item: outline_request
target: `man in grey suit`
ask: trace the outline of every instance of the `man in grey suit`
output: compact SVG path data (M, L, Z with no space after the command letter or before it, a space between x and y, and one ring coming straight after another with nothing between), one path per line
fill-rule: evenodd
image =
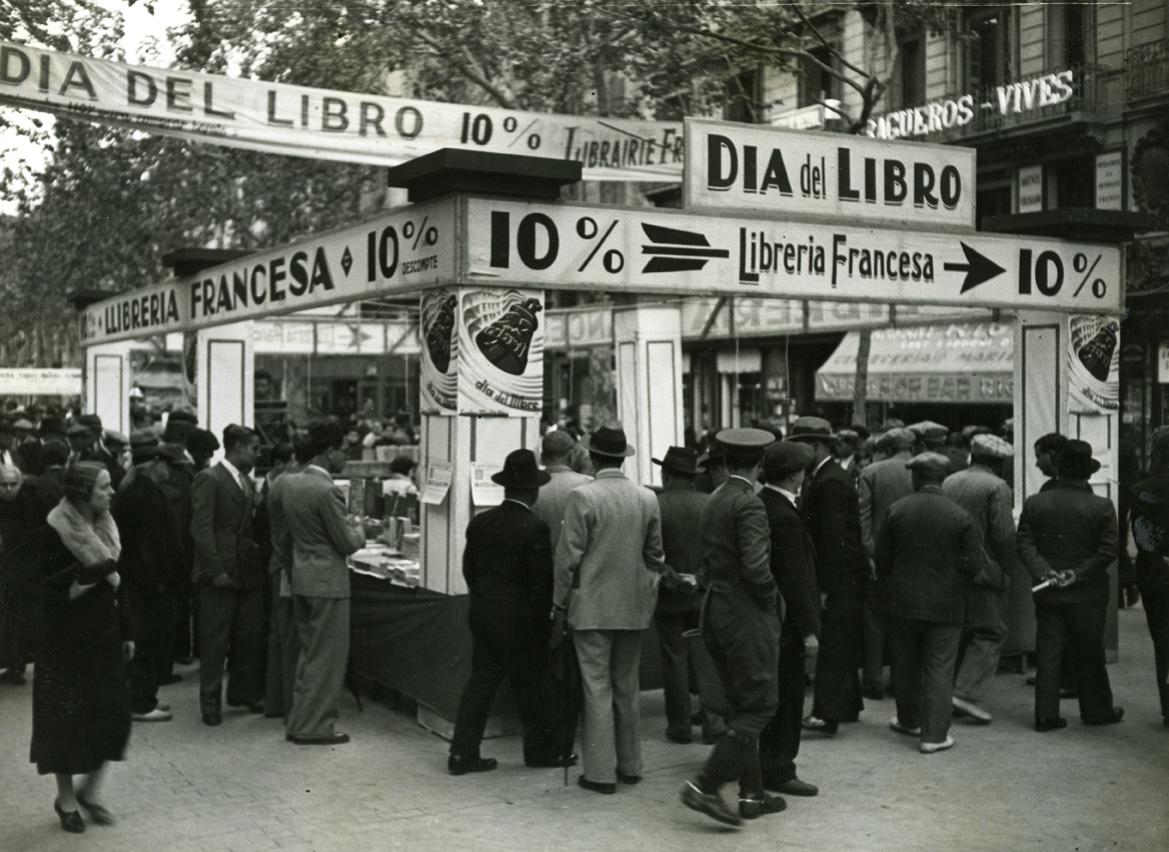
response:
M917 439L914 433L905 428L892 428L881 437L879 446L888 456L869 465L860 472L858 484L858 502L863 543L870 562L874 559L875 543L888 510L897 500L914 493L911 473L905 464L912 458L912 450ZM886 641L886 623L885 604L880 597L881 590L878 586L866 601L864 615L864 663L862 689L864 697L876 700L884 699L883 673Z
M572 435L562 429L546 433L542 441L541 450L541 460L545 470L552 479L540 489L539 500L531 507L533 514L548 526L551 534L551 547L554 554L558 543L569 492L578 486L592 480L590 476L574 471L568 464L570 453L577 444Z
M561 634L566 620L571 627L582 677L584 703L582 788L605 794L616 793L616 780L629 784L638 783L642 767L639 732L639 669L642 635L652 619L660 576L668 570L664 562L659 505L653 493L630 482L620 470L624 459L634 454L620 425L602 425L591 437L587 446L597 477L570 492L554 561L553 634Z
M347 518L344 498L333 482L333 475L343 470L347 459L342 429L337 423L315 423L310 426L308 438L313 458L302 472L283 475L279 501L284 524L292 540L292 565L291 588L300 649L290 710L286 723L287 739L299 745L334 745L349 742L349 735L335 730L338 699L343 686L348 659L350 632L350 578L346 558L365 544L364 531L357 522Z
M223 432L224 459L196 475L191 490L191 530L194 550L193 583L199 587L200 705L203 723L213 727L221 723L221 698L225 659L228 663L227 704L261 713L264 678L261 629L265 572L253 534L255 491L250 475L258 455L259 439L253 430L232 423Z
M970 466L946 477L942 487L943 493L964 508L971 517L984 555L984 564L979 574L967 583L965 590L965 622L959 650L960 663L956 677L952 700L955 716L969 716L974 723L988 724L993 716L979 705L986 687L997 670L1001 652L1008 636L1009 592L1016 555L1016 533L1012 515L1012 491L1002 478L1003 466L1013 458L1013 447L1004 440L991 434L979 434L972 438Z

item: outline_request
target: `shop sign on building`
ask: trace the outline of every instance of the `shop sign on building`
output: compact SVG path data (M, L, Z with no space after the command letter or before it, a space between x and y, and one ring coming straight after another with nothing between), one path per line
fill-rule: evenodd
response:
M620 209L469 198L466 203L466 280L507 285L691 295L777 296L823 300L1021 308L1119 314L1123 285L1121 252L1115 247L1027 237L954 234L816 224L638 209Z
M779 215L847 221L918 224L934 230L948 228L972 230L975 222L975 150L953 146L892 143L841 134L823 134L689 118L685 119L687 155L683 189L685 209L747 209Z
M1097 209L1112 210L1123 210L1124 156L1123 150L1096 155L1095 164L1095 196Z
M1029 213L1042 211L1044 207L1044 191L1043 168L1042 164L1020 168L1017 173L1018 181L1017 187L1018 207L1017 213Z

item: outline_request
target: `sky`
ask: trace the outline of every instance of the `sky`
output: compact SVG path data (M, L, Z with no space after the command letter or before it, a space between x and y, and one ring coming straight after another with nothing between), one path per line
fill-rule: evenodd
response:
M128 61L164 67L171 65L175 57L175 51L167 36L167 29L182 24L189 15L186 0L153 0L153 15L142 1L131 5L123 0L95 0L96 5L122 15L124 34L121 45ZM43 169L47 152L32 144L17 129L0 127L0 171L6 167L22 171L28 169L35 171ZM36 116L51 127L54 119L50 114L11 108L0 107L3 118L19 128L29 128L31 116ZM16 203L0 197L0 215L13 215L16 211ZM146 62L141 59L144 53L150 57Z

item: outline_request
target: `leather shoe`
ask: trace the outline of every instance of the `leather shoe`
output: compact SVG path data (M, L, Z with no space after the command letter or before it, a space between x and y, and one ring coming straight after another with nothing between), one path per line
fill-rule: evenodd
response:
M1036 717L1034 725L1035 732L1046 732L1066 728L1068 723L1066 718L1061 717L1045 718L1040 718Z
M920 753L928 755L947 750L953 747L954 741L949 735L941 742L921 742L919 746Z
M769 795L764 792L760 797L740 798L738 804L739 816L744 819L755 819L763 816L782 812L786 807L786 802L782 797Z
M1120 707L1114 707L1111 713L1098 719L1083 719L1083 724L1095 726L1100 725L1107 725L1119 723L1123 718L1125 714L1124 708Z
M615 794L617 787L616 783L597 782L589 780L584 775L578 776L578 783L581 788L594 792L607 795Z
M814 716L809 715L801 721L801 726L805 731L820 733L826 736L835 736L838 730L838 723L835 721L824 720Z
M634 774L627 774L617 771L616 775L619 781L624 784L630 785L634 785L638 783L642 780L642 776Z
M668 727L665 732L666 739L673 743L682 744L689 744L693 741L689 730L685 731L675 730Z
M219 726L222 722L222 716L220 710L206 710L202 712L202 721L204 725L211 726Z
M344 744L349 742L350 738L348 734L340 732L335 732L323 737L305 737L290 734L286 735L286 739L291 742L298 745L324 745L328 746Z
M493 770L498 767L498 761L492 758L474 757L464 757L451 754L448 758L448 772L452 775L459 776L464 774L486 772Z
M871 686L867 686L862 689L862 696L867 699L877 701L885 700L885 691L882 685L871 685Z
M173 717L171 713L156 706L155 708L145 713L135 713L131 714L132 720L138 722L161 722L170 721Z
M964 699L957 696L952 696L953 715L960 717L968 717L976 724L990 724L993 720L993 716L973 702Z
M85 830L85 825L79 811L64 811L54 799L53 807L60 821L62 827L66 832L73 833L83 833Z
M565 766L575 766L578 761L578 755L574 752L567 756L567 763L559 755L541 755L529 760L525 760L525 764L530 768L557 768Z
M94 823L103 826L111 826L115 824L116 820L110 811L98 803L89 801L78 794L76 798L80 806L89 816Z
M911 726L901 723L897 717L893 717L889 724L890 729L900 734L916 737L920 737L921 733L921 726Z
M680 799L688 808L704 814L717 821L734 826L741 825L742 821L741 817L732 810L718 793L709 793L702 791L693 781L688 781L680 791Z
M786 781L770 786L765 783L765 787L779 793L786 795L802 797L813 797L818 795L818 788L814 785L797 778L793 778Z

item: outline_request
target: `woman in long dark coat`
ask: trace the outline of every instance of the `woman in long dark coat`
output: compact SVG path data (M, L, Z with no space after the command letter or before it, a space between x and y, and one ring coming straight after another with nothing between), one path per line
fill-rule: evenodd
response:
M79 463L65 473L65 497L49 514L43 536L44 634L37 657L34 682L31 757L40 774L54 773L59 791L53 806L66 832L85 831L78 805L98 824L111 824L113 816L96 800L108 760L122 760L132 726L124 661L133 656L133 643L123 639L128 635L124 596L117 594L121 582L115 566L121 544L109 508L113 491L108 471L98 463ZM86 776L75 792L73 775Z

